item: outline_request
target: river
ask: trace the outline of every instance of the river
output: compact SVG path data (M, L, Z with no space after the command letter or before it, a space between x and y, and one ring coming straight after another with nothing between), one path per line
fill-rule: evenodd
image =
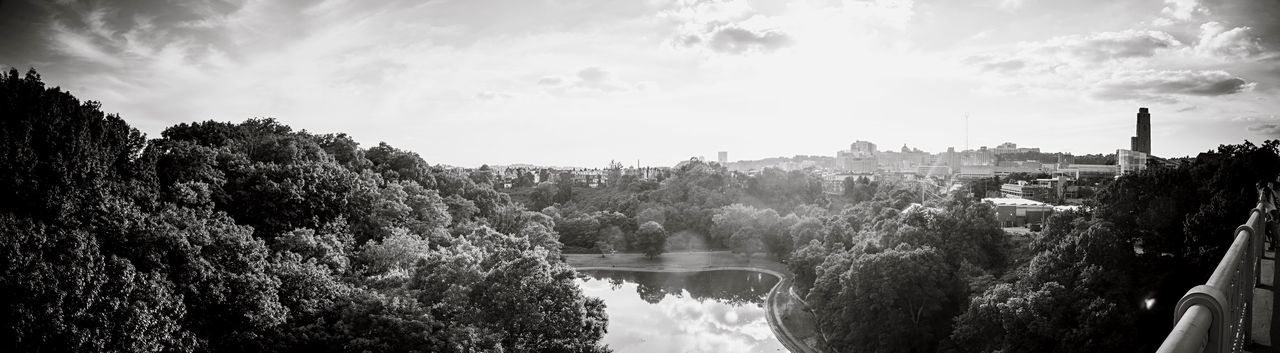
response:
M769 291L779 280L772 275L755 271L723 270L684 273L586 270L578 282L585 294L604 300L609 318L608 332L603 340L617 353L665 352L787 352L766 321L765 299Z

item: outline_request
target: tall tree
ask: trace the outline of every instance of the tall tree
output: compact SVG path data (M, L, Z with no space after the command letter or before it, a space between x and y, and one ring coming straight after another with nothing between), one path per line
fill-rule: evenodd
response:
M667 233L663 226L655 222L650 221L642 224L636 233L636 245L647 257L652 258L657 256L664 252L666 243Z
M817 316L819 326L834 349L839 352L933 352L935 342L948 331L943 309L947 299L944 289L950 286L944 265L943 253L932 247L913 248L904 244L896 248L877 253L848 252L828 259L819 269L815 286L808 296Z

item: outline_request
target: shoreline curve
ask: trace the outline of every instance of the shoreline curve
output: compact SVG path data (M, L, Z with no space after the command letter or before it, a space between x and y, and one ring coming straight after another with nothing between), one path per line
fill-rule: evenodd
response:
M796 337L794 333L778 319L778 313L777 296L781 294L783 288L787 288L786 295L794 295L791 283L792 275L767 268L752 266L719 266L699 268L662 268L624 267L585 266L579 267L573 266L574 271L616 271L649 272L683 273L717 271L750 271L764 273L774 276L780 280L772 287L766 296L766 320L783 346L793 353L821 353L816 349L806 344Z

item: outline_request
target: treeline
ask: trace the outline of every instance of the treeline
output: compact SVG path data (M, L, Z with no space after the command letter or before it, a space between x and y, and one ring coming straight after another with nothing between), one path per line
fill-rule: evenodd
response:
M1207 277L1232 241L1232 230L1244 221L1257 200L1257 182L1274 181L1280 169L1276 140L1258 146L1248 143L1225 146L1185 164L1128 175L1104 186L1082 211L1060 212L1049 218L1046 231L1027 237L1006 234L998 228L990 206L962 193L922 205L909 203L909 197L887 195L883 186L877 196L844 209L838 216L824 218L824 241L813 240L785 259L796 276L796 284L814 310L832 351L931 352L1081 352L1154 350L1170 330L1173 306L1185 291ZM1157 303L1149 309L1141 305L1151 298Z
M721 165L694 159L678 164L661 181L640 179L633 175L607 173L604 187L596 189L582 187L563 177L557 183L547 182L513 192L531 211L536 210L552 219L566 249L580 252L606 250L656 253L694 249L729 249L750 254L765 253L785 255L794 247L789 233L783 232L831 202L822 191L821 179L806 172L768 169L754 176L729 171Z
M1019 152L996 155L997 162L1012 161L1034 161L1042 163L1058 163L1060 159L1066 162L1076 164L1115 165L1118 159L1114 153L1105 154L1087 154L1075 156L1065 153L1058 152L1052 153L1045 153L1034 151L1028 151L1026 152Z
M814 167L821 168L835 168L839 167L840 161L835 157L831 156L809 155L796 155L792 157L773 157L756 160L742 160L725 163L725 166L732 171L762 170L770 168L776 168L776 166L791 163L803 163L808 162L812 163Z
M82 102L57 88L46 88L34 71L21 75L12 69L0 78L0 324L0 345L9 351L342 352L608 351L599 343L607 324L601 300L583 297L573 281L574 271L562 262L553 219L541 213L527 211L483 180L430 165L414 154L384 144L365 149L343 134L318 135L292 129L267 118L236 123L208 122L170 126L159 139L148 140L117 116L104 114L96 102Z
M1104 183L1081 210L1059 212L1048 219L1045 231L1028 235L1009 234L999 228L992 205L980 201L981 194L998 189L998 182L984 179L943 197L921 198L919 185L848 178L843 195L824 195L814 177L771 169L754 177L730 172L713 164L692 161L679 165L669 179L638 189L576 190L571 199L543 210L551 213L568 246L584 246L619 235L625 240L636 223L651 223L689 236L691 240L668 240L667 249L680 249L682 244L702 242L709 248L730 250L747 255L766 254L786 263L795 276L796 291L811 305L830 352L1093 352L1153 351L1168 333L1174 304L1194 283L1203 282L1232 241L1232 229L1243 223L1257 200L1256 187L1260 181L1273 181L1280 172L1279 142L1269 141L1260 146L1249 143L1224 146L1176 166L1154 168ZM1028 175L1008 179L1033 179Z
M1020 275L1006 279L975 294L964 313L956 318L953 336L958 351L1055 351L1060 352L1153 351L1170 331L1173 306L1188 289L1206 280L1231 243L1235 228L1246 221L1248 211L1258 202L1257 183L1274 181L1280 169L1276 140L1259 146L1248 143L1218 147L1218 151L1202 154L1192 162L1124 176L1105 187L1089 204L1087 211L1057 213L1048 220L1047 228L1033 244L1034 258L1016 270ZM1153 298L1155 305L1148 309L1142 304Z

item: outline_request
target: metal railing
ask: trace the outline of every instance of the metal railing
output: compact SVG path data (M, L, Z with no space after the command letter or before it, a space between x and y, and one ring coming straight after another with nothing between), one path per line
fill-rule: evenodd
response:
M1206 283L1192 288L1180 299L1174 313L1175 326L1159 348L1158 353L1179 353L1196 352L1217 353L1240 352L1250 341L1253 301L1253 290L1259 281L1260 264L1269 212L1275 209L1273 193L1260 190L1258 204L1251 211L1247 222L1236 229L1234 241Z

